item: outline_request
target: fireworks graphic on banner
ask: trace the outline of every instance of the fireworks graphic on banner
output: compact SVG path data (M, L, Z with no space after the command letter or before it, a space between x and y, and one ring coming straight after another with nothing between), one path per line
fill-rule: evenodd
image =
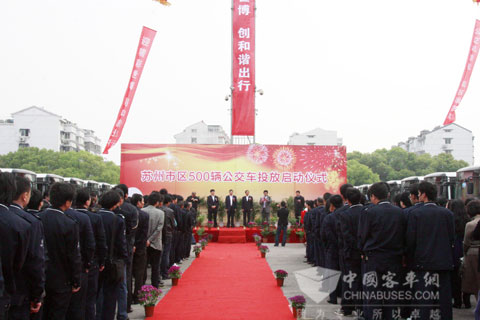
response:
M326 148L322 146L313 147L306 147L300 148L298 157L299 162L303 167L306 171L315 172L325 171L329 166L332 161L334 154L332 148Z
M262 164L267 161L268 157L268 150L266 146L259 144L252 144L248 147L247 154L247 158L251 161L258 164Z
M296 161L296 157L294 152L291 148L285 147L281 147L276 150L273 154L273 160L275 165L278 169L285 170L289 170L294 166Z
M331 167L332 169L341 171L345 170L346 162L346 158L344 154L345 152L345 148L343 147L340 151L336 150L335 149L333 155L332 159L332 163Z

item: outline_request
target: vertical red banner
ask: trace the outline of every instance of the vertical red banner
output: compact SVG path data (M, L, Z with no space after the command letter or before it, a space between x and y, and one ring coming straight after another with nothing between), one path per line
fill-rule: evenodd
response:
M108 154L109 149L117 143L120 137L127 119L130 108L132 102L145 64L154 39L157 31L144 27L143 27L132 72L123 101L109 139L103 152L103 154Z
M233 9L232 20L233 30L232 85L233 90L232 95L232 123L231 134L241 136L251 136L255 135L255 0L233 0Z
M460 85L458 89L452 105L450 109L444 122L444 126L453 123L456 119L455 111L461 102L468 88L470 79L480 48L480 21L476 20L475 28L469 53L466 65L461 81Z

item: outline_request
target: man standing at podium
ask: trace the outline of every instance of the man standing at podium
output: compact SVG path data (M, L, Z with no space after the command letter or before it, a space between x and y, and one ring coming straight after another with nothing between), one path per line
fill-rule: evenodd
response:
M225 207L227 211L227 227L234 227L234 217L237 204L237 199L235 195L233 195L233 191L231 188L229 191L229 195L226 196L225 201Z
M218 198L215 194L215 190L211 188L210 193L210 197L209 195L207 199L208 215L208 221L214 221L214 227L217 227L217 215L219 202Z

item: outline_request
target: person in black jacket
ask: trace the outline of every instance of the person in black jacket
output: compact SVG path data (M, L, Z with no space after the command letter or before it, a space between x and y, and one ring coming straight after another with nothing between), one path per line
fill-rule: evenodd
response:
M438 313L441 319L452 319L452 298L450 272L454 269L453 246L455 237L453 213L446 208L437 206L434 202L437 195L436 187L431 183L424 181L419 184L419 200L425 204L417 209L410 212L408 217L407 236L407 254L411 263L410 267L418 281L412 284L415 292L438 292L439 296L438 300L433 297L427 300L423 295L421 299L416 298L414 302L419 303L420 319L431 319L432 312Z
M13 202L10 206L11 211L26 221L30 225L32 237L30 239L29 248L27 258L19 280L16 284L17 292L13 297L9 313L9 319L30 319L31 304L36 305L40 308L45 282L45 257L43 245L44 233L42 224L38 215L33 215L23 210L29 202L31 193L31 187L30 180L24 177L17 176L15 179L16 185L16 190ZM39 316L37 309L34 318ZM36 271L32 273L31 269Z
M71 208L65 211L65 214L78 222L79 229L80 251L82 259L82 269L80 291L73 294L70 303L67 314L67 319L77 320L81 320L85 318L86 302L88 287L88 275L95 252L96 246L94 235L89 217L83 213L82 213Z
M103 271L105 264L105 260L107 252L107 248L103 223L101 217L96 213L91 212L87 209L92 207L90 203L91 196L87 187L77 191L76 197L75 199L76 211L86 216L90 221L95 241L95 249L93 257L89 265L88 272L85 303L85 320L95 320L95 306L97 298L98 284L99 272Z
M0 244L0 256L2 263L1 269L4 279L4 289L0 297L0 320L7 319L7 311L13 297L16 293L16 285L20 278L28 252L31 235L31 228L29 223L12 212L9 208L16 191L16 186L14 176L10 173L0 173L0 233L2 237ZM41 308L36 304L30 308L30 312L34 308ZM30 268L30 272L36 272ZM25 300L30 297L24 297Z
M296 197L295 195L294 199L295 217L298 223L300 221L302 209L303 211L305 207L305 201L304 197L300 195L300 191L298 189L296 192Z
M211 188L210 192L210 196L207 197L208 218L208 221L212 221L214 222L214 226L216 229L217 225L217 215L219 203L219 199L218 198L215 194L215 190Z
M246 227L249 221L250 222L251 220L251 214L253 210L253 197L249 195L249 190L245 190L245 195L242 199L243 220L243 225Z
M282 231L283 233L282 242L282 246L284 247L286 243L288 221L289 211L286 207L286 202L282 200L281 204L281 208L280 208L277 213L278 219L278 223L275 238L275 246L279 246L279 238Z
M132 285L133 290L133 303L138 304L138 292L145 283L145 275L147 260L147 239L149 223L149 215L145 212L141 210L144 206L144 198L139 194L135 194L132 196L131 203L137 208L138 214L138 225L135 237L135 246L132 269L133 280L135 278L135 286Z
M50 196L51 206L39 214L44 228L46 254L47 258L46 271L46 289L45 306L43 312L43 319L65 319L72 294L80 290L82 267L81 257L79 247L79 236L78 223L64 213L71 207L74 196L74 190L73 186L67 183L55 183L50 190Z
M198 196L197 197L196 192L192 192L192 194L191 195L187 197L186 202L190 202L192 203L192 207L197 211L198 209L198 205L200 200Z
M312 217L316 212L314 206L314 201L308 200L306 201L307 211L304 217L304 228L306 235L306 250L307 262L313 265L315 264L314 259L314 239L313 228L314 226Z
M163 199L163 206L160 208L165 214L164 224L162 232L162 244L163 248L161 260L161 271L162 279L164 280L168 279L168 270L171 265L170 262L170 251L173 250L173 235L175 231L176 222L173 210L168 207L172 201L170 195L165 195Z
M100 273L99 282L99 291L102 291L103 302L100 298L97 301L97 313L101 314L100 320L114 320L116 307L120 285L125 281L125 277L113 278L112 275L117 273L112 269L116 267L111 263L115 260L123 260L126 264L128 261L128 256L125 232L125 218L120 214L115 214L114 211L121 203L121 199L120 194L116 191L112 190L105 193L101 198L99 202L102 208L98 212L102 219L104 227L107 246L107 256L105 270Z
M229 227L233 228L235 225L234 221L236 206L237 208L237 198L234 194L233 196L233 191L231 188L229 191L229 196L228 194L225 198L225 208L227 211L227 227Z
M192 204L191 202L186 202L186 207L185 205L183 216L184 214L184 227L185 231L184 240L184 255L185 259L190 257L192 241L191 240L193 235L192 231L194 226L194 221L195 217L191 213L195 214L195 211L190 211L193 209Z
M177 195L171 195L172 201L169 207L173 210L175 218L176 224L172 246L172 249L170 255L170 264L176 263L177 264L181 264L182 257L182 253L181 246L182 248L183 231L184 227L183 226L183 221L182 216L179 205L178 206L178 201L182 201L183 198Z
M317 250L318 250L317 254L318 260L318 266L325 267L325 246L321 236L321 228L323 224L323 221L327 214L329 207L329 202L327 205L327 202L332 195L329 193L324 193L323 197L323 201L324 205L320 204L320 208L317 212L317 217L315 221L314 231L316 240L318 244Z
M402 209L394 206L387 201L389 192L387 187L384 183L380 182L372 185L369 190L370 198L372 205L365 209L359 221L358 240L359 248L362 252L363 289L368 298L363 302L364 315L365 319L373 319L373 314L380 312L385 319L392 319L399 302L391 292L398 292L405 280L401 278L402 270L402 262L404 255L404 250L406 227L406 218ZM388 299L379 299L382 297L388 297Z
M355 308L358 315L361 310L361 299L352 298L357 294L361 292L362 285L361 272L361 253L357 245L358 224L363 210L363 206L360 202L362 195L358 189L352 188L348 188L346 191L346 197L348 202L349 208L339 214L339 217L343 244L344 270L342 271L344 276L356 274L356 277L350 282L342 281L342 309L344 315L350 315Z

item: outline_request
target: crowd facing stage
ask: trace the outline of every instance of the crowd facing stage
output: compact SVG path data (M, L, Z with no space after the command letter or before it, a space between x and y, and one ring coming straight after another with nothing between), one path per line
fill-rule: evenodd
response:
M397 196L394 203L389 203L389 189L387 184L382 182L371 185L366 199L358 190L347 184L340 187L339 194L326 194L314 201L306 201L306 208L302 213L302 220L307 234L306 263L329 270L337 270L340 274L338 285L330 294L328 303L342 305L336 313L344 316L355 315L361 319L453 319L452 308L471 308L470 299L472 294L477 298L476 319L480 319L480 305L478 299L480 284L479 260L480 234L480 201L476 199L456 200L437 199L437 190L431 183L423 182L411 187L410 191Z

